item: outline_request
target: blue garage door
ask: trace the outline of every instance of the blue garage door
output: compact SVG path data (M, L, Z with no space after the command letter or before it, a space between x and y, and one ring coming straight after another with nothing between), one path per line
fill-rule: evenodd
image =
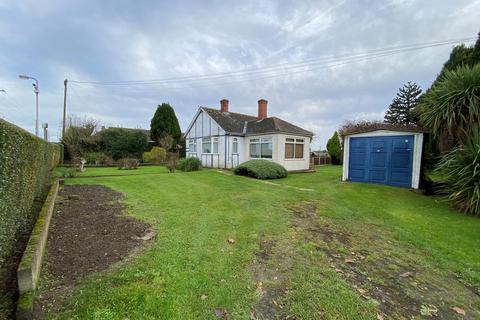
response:
M349 180L353 181L377 183L403 187L410 187L412 174L412 159L414 136L409 135L403 136L366 137L352 138L350 140L349 169Z

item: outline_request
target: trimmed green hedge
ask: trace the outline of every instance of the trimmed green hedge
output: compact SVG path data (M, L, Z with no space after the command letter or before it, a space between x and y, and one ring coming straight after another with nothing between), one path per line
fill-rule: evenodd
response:
M234 171L235 175L241 175L253 177L259 179L273 179L282 178L287 176L287 170L281 165L271 161L265 160L250 160L243 163L236 167Z
M39 205L47 193L52 169L57 165L60 157L60 145L52 143L48 143L32 135L26 131L5 121L0 119L0 258L0 314L12 312L14 292L9 291L12 287L12 281L15 281L16 268L33 225L38 213Z

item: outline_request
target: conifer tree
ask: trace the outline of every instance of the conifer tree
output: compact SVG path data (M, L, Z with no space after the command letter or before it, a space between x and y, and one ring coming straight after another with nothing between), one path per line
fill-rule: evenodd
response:
M384 120L386 123L397 124L416 124L416 118L413 112L412 112L419 100L422 91L418 85L411 82L409 82L400 89L396 96L392 101L385 115Z

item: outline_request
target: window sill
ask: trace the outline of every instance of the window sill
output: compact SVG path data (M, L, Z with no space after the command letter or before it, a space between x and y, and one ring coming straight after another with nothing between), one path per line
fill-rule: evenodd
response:
M304 161L307 159L303 158L287 158L283 160L287 161Z

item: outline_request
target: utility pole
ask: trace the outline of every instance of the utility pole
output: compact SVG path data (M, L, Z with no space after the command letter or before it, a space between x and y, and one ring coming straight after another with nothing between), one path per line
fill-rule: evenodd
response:
M63 112L63 120L62 135L62 139L63 139L65 135L66 123L66 114L67 96L67 87L68 79L65 79L64 82L64 95Z
M35 130L35 134L38 138L39 134L39 118L38 120L39 114L38 98L39 92L39 84L38 80L34 77L33 77L26 75L19 75L19 78L25 80L32 80L36 83L33 83L34 91L36 98L36 111Z

